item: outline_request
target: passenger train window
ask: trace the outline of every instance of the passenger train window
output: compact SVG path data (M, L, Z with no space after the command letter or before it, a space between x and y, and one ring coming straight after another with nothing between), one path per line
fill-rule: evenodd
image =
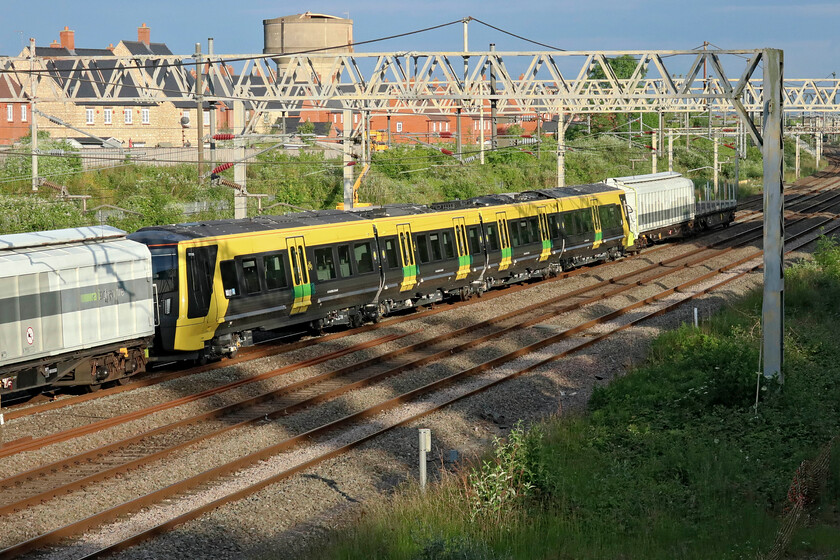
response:
M558 239L561 237L561 233L557 215L549 215L548 218L548 223L550 235L551 239Z
M477 254L481 252L480 236L478 226L473 226L469 228L468 232L470 251L473 254Z
M422 263L426 263L430 262L429 249L427 243L427 234L420 234L416 236L415 245L418 255L419 261Z
M334 260L333 251L331 247L319 248L314 250L316 274L317 281L325 281L337 278L335 263Z
M441 247L440 234L436 232L429 234L429 239L431 251L431 256L432 260L437 261L442 260L443 256Z
M235 262L234 260L220 261L220 270L225 297L229 298L239 295L238 280L236 272Z
M594 231L594 224L592 216L592 213L590 209L582 209L577 212L581 226L581 232L589 232Z
M288 287L285 270L285 264L280 254L264 255L263 266L267 289L271 290Z
M445 257L449 259L455 258L455 251L452 236L448 231L442 231L442 241Z
M531 239L529 225L527 219L523 219L518 222L518 226L520 241L522 245L530 244L533 240Z
M356 269L359 274L373 271L373 264L372 255L370 247L370 243L365 242L365 243L354 244L354 250L356 265Z
M537 243L541 241L541 236L538 218L533 217L528 219L529 230L530 240L531 243Z
M247 294L255 294L261 292L261 289L256 259L252 258L242 259L243 279L245 284L244 289Z
M522 244L520 232L519 221L515 219L513 222L509 222L510 226L510 231L511 245L514 247L518 247Z
M400 265L395 238L387 238L384 242L386 262L389 268L398 268ZM348 252L348 271L349 269L349 250Z
M500 246L497 231L497 226L494 224L487 224L485 227L486 231L487 239L488 244L491 251L498 251Z
M574 213L570 212L562 215L562 222L564 231L568 235L573 236L578 234L577 224L574 218Z
M352 275L350 252L350 248L349 245L342 245L337 248L338 256L339 269L342 277L346 278Z

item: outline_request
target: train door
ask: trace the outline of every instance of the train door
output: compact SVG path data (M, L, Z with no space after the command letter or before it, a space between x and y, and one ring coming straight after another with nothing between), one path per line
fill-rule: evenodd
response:
M415 257L414 246L411 234L411 229L409 224L399 224L397 229L399 240L400 255L402 263L403 273L403 279L400 285L400 292L412 289L417 283L417 269Z
M508 224L505 212L497 212L496 214L499 237L499 242L501 250L501 259L498 270L503 271L509 268L512 262L512 251L510 243Z
M593 197L589 199L589 203L593 219L594 233L593 249L597 248L603 243L603 232L600 219L598 201Z
M539 227L542 244L542 250L540 254L539 261L546 261L550 256L552 247L546 206L540 206L538 209Z
M453 221L458 259L458 270L456 276L456 280L463 280L469 274L471 265L471 257L469 253L465 223L465 219L461 217L455 217Z
M290 311L290 315L305 312L311 304L313 285L310 281L308 263L306 257L306 249L303 236L286 238L286 240L289 257L293 288L294 300Z

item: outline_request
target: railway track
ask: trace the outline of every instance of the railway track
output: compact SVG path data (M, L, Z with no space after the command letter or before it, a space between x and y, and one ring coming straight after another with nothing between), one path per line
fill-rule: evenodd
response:
M225 431L242 428L263 418L283 417L295 410L329 401L339 395L377 382L473 347L546 320L560 313L565 313L651 283L709 262L705 252L717 258L734 251L737 247L709 246L691 254L665 259L628 274L599 282L595 285L556 298L549 304L542 302L511 314L486 321L484 325L475 325L458 334L471 337L471 341L463 341L452 334L446 339L438 337L405 348L387 360L382 357L374 358L367 366L328 372L320 377L321 388L315 391L315 379L281 393L268 396L259 403L251 403L255 408L247 409L245 403L239 403L232 408L209 417L217 420L228 414L227 421L223 422ZM0 556L7 557L48 544L123 514L167 498L172 499L187 491L192 497L200 494L205 484L297 445L311 438L321 436L350 422L362 420L460 379L488 371L577 335L586 330L609 322L639 308L685 290L718 274L724 273L753 259L760 254L753 252L721 267L648 297L643 298L631 305L563 330L554 335L502 355L477 366L412 390L367 409L319 426L312 427L275 445L255 452L235 462L220 466L168 487L62 528L57 529L3 551ZM4 500L3 511L27 507L50 497L49 493L66 492L72 489L69 485L88 484L141 465L127 466L133 461L151 462L162 457L151 445L144 456L130 458L120 466L108 466L107 461L96 462L82 456L76 457L75 462L87 464L86 469L78 469L72 477L68 466L55 464L44 470L4 482L4 497L13 487L18 489L17 499ZM788 225L789 232L807 220L803 213L819 209L813 205L822 204L822 211L837 208L836 195L798 209L799 217ZM42 486L30 486L24 492L24 480L48 479L47 471L65 473L53 480L74 479L63 486L52 483ZM257 485L265 485L310 466L314 458L262 481ZM760 238L760 228L744 228L739 245L746 245ZM347 445L355 446L386 430L416 418L411 417L382 430L362 437ZM198 515L218 502L211 501L186 515ZM538 314L523 320L517 316L527 310ZM808 231L826 224L828 219L824 218L817 224L808 225ZM602 334L588 340L582 348L602 339ZM334 450L322 455L321 460L338 452ZM176 523L187 518L179 517L166 523ZM183 422L189 425L206 419ZM180 448L197 443L187 441ZM114 548L104 547L101 554ZM292 391L297 389L301 391L296 396ZM480 329L490 329L482 335ZM129 540L118 546L128 546ZM591 274L595 269L584 269ZM402 358L396 364L394 358ZM264 408L270 402L272 407ZM557 353L552 359L560 357Z

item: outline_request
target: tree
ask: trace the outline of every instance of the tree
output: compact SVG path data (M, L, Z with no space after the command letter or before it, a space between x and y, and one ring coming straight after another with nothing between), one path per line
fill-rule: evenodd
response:
M592 132L602 132L619 129L627 124L628 118L626 114L604 113L593 115L591 122ZM634 57L630 55L623 55L618 57L606 58L607 62L618 80L626 80L631 78L637 67L639 61ZM609 87L605 72L600 64L596 64L589 70L589 79L601 81L604 87ZM641 72L641 78L646 77L646 70L644 67Z

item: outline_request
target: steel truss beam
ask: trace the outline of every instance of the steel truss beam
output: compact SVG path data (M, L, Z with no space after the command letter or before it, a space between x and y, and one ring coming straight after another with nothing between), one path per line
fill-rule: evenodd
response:
M762 63L762 50L714 51L417 52L332 55L284 55L281 69L266 55L206 55L204 100L244 100L249 109L297 110L305 99L308 106L400 113L454 114L459 107L465 115L477 114L479 105L495 99L498 115L553 113L560 107L567 113L634 112L688 112L737 110L741 117L763 110L763 81L752 76ZM195 100L194 59L190 56L138 56L134 57L34 57L34 68L39 80L38 101L102 102L111 99L134 103ZM801 80L786 80L783 93L785 111L840 112L840 80ZM0 57L0 80L16 81L24 87L10 87L13 96L0 101L26 101L30 58ZM628 54L637 59L637 66L630 79L617 79L607 59ZM496 95L490 95L490 74L496 77ZM590 79L593 69L601 72L603 79ZM727 70L740 78L728 78Z

